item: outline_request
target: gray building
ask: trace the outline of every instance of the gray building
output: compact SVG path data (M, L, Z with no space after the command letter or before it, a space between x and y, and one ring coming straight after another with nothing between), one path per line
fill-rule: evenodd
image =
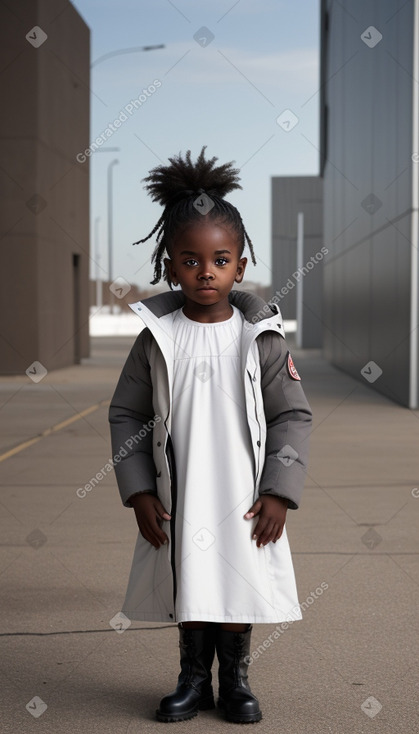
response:
M419 69L419 0L321 0L321 174L324 178L324 243L330 251L324 262L324 290L323 313L325 355L331 362L399 403L412 408L418 408L418 263L419 137L418 97Z
M323 282L323 262L326 254L322 251L323 243L323 180L317 176L284 176L272 178L271 190L272 198L272 299L277 302L285 319L298 321L298 345L305 348L318 348L322 346L323 332L322 302ZM300 214L300 221L300 246L298 221Z
M75 156L89 146L90 79L90 31L75 9L67 0L19 0L18 2L0 5L0 21L3 29L1 89L2 111L0 118L1 193L0 204L1 231L0 268L0 372L4 374L23 373L36 361L48 370L77 362L89 353L88 308L89 220L89 162L78 163Z

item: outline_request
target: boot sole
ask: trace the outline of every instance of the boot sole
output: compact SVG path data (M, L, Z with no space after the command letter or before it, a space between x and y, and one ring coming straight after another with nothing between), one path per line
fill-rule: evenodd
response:
M262 714L261 712L258 714L249 715L246 717L241 717L225 714L225 720L231 723L246 724L252 724L260 722L262 718Z
M181 715L171 715L161 714L157 709L156 713L156 717L158 721L166 723L174 723L191 719L198 715L198 708L192 712L188 712Z

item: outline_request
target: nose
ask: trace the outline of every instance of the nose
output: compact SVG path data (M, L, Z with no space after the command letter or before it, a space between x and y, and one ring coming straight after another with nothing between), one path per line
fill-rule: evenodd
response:
M207 267L206 269L203 269L203 272L199 273L199 279L205 280L209 280L214 278L214 276Z

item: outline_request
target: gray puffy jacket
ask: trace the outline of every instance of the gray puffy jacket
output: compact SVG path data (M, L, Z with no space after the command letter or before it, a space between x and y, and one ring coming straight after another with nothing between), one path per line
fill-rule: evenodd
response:
M276 303L266 304L264 300L249 292L232 290L229 296L229 301L243 312L245 318L241 346L241 371L237 378L244 381L247 417L252 443L254 458L255 499L260 494L273 494L286 498L290 509L299 508L308 456L308 446L312 420L312 413L303 391L299 377L293 365L285 339L280 311ZM109 414L115 472L122 501L125 506L130 506L130 496L145 491L157 494L166 510L171 512L176 473L171 437L171 412L172 340L159 322L160 317L183 306L185 301L182 291L168 291L129 305L142 318L143 326L127 358L110 405Z

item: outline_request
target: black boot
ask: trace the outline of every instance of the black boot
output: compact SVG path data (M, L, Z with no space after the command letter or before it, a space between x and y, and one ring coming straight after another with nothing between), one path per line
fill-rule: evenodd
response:
M189 719L197 715L198 710L207 710L215 707L213 694L211 669L215 652L214 626L210 624L205 629L199 630L185 629L179 624L179 639L181 671L178 680L178 685L172 693L164 696L156 713L157 720L165 722L171 722Z
M252 694L248 681L247 669L252 626L244 633L224 630L218 625L216 633L216 647L219 664L219 696L218 705L223 711L227 721L238 723L252 723L260 721L262 716L257 698Z

